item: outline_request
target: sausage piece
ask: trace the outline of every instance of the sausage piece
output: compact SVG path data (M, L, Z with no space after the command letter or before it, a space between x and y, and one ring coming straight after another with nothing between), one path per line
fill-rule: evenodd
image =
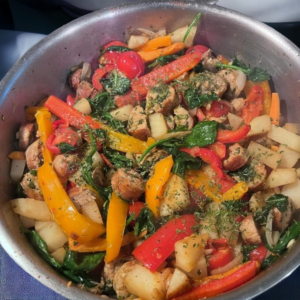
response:
M75 174L78 169L77 155L73 154L60 154L62 155L57 155L53 161L53 168L56 173L61 181L62 183L66 182L71 175Z
M239 228L241 232L243 240L247 243L257 245L262 243L261 238L255 224L253 217L253 215L247 215L249 216L245 217L241 223L240 228Z
M20 150L25 151L28 147L33 141L34 139L34 135L35 127L34 123L23 123L20 128L19 133L19 146Z
M209 49L204 53L203 54L201 60L202 66L203 64L204 69L210 72L215 73L218 71L218 66L217 68L216 64L221 63L220 60L214 57L212 52L211 49Z
M37 176L33 175L33 174L29 172L25 174L20 184L21 184L22 187L25 194L30 198L32 198L36 200L44 200L42 193L42 192L39 185Z
M244 98L236 98L230 101L230 102L233 108L235 113L239 115L240 114L242 110L245 105L246 101Z
M128 123L128 132L135 137L141 140L146 141L149 136L151 136L151 133L147 123L147 117L145 113L143 108L141 106L138 106L134 107L129 116Z
M42 149L41 142L38 140L35 141L35 142L30 145L27 149L25 153L27 166L30 170L34 169L38 169L40 166L42 158Z
M177 106L174 110L174 116L175 114L174 120L177 126L183 127L187 130L189 130L193 128L194 122L193 118L190 115L188 111L181 106Z
M143 179L138 173L133 170L128 171L123 168L119 168L114 174L111 181L113 191L124 200L127 201L134 201L140 198L141 196L144 192L144 186Z
M69 77L69 83L73 89L77 90L79 85L82 71L82 69L77 69L77 70L71 73Z
M163 115L167 115L171 113L174 108L179 104L179 100L175 92L174 88L165 84L162 83L155 86L147 93L146 100L146 112L147 114L158 113L162 113Z
M85 81L81 81L79 85L78 86L76 93L76 100L79 100L83 98L89 98L93 91L93 87L89 82Z
M250 156L245 148L242 147L237 143L228 148L228 158L222 162L225 169L230 171L234 171L240 168L245 165L247 161Z

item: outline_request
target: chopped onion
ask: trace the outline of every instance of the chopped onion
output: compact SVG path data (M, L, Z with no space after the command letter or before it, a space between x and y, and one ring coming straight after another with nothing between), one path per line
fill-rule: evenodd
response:
M152 31L145 29L141 28L137 28L137 30L141 32L144 36L146 36L150 38L154 38L156 37L156 33Z
M279 240L280 236L280 232L278 231L274 231L272 234L273 245L276 246Z
M238 87L238 89L242 91L244 88L246 84L246 79L247 79L245 74L241 71L239 70L235 70L235 73L234 71L236 78L236 83Z
M296 242L295 239L291 239L293 240L290 240L286 247L287 247L288 250L290 250L295 243Z
M93 160L92 167L94 169L99 166L102 170L105 166L105 163L102 157L97 150L92 157L92 162Z
M273 210L270 210L270 211L267 218L266 228L265 231L267 243L272 247L274 247L274 245L272 235L272 231L273 215Z
M244 255L240 254L236 257L230 262L226 265L222 267L211 271L211 275L215 275L227 272L228 271L241 264L243 260L243 256Z
M212 253L213 251L213 249L205 249L204 252L205 257L206 256Z
M11 169L10 175L13 182L15 183L19 183L23 175L26 163L26 160L12 160Z
M84 62L82 67L82 71L80 79L82 81L90 78L92 71L91 66L89 62Z

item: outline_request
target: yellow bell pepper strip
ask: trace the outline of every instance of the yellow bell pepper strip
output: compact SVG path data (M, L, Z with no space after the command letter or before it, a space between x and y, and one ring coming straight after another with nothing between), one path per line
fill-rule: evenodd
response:
M270 86L268 80L266 80L259 82L254 82L247 80L244 89L246 96L248 97L249 94L253 87L253 86L257 85L261 87L263 91L263 105L262 114L270 114L271 105L272 101L271 91Z
M280 101L278 93L272 93L272 101L271 105L270 112L271 123L278 126L279 125L280 111Z
M252 260L236 267L229 271L219 275L211 276L204 278L204 283L173 298L170 300L193 300L204 299L215 296L233 289L245 283L255 277L258 272L260 268L260 262Z
M199 190L203 193L208 197L214 200L215 202L220 203L222 202L222 195L220 194L220 190L217 184L215 184L213 180L201 170L187 170L185 175L188 184L194 188Z
M153 213L157 220L159 216L159 201L162 196L163 188L165 184L169 178L173 163L172 155L169 156L161 160L155 164L154 173L152 177L147 181L146 186L145 195L146 199L146 203L149 208Z
M159 48L170 46L172 43L171 36L159 36L161 37L157 37L149 41L145 44L134 49L136 51L147 51L156 50Z
M123 152L143 153L149 146L148 143L127 135L114 131L109 127L96 120L89 116L83 114L72 107L68 105L60 99L52 95L48 99L45 104L45 105L50 111L61 119L73 126L79 129L84 129L84 126L88 125L92 129L102 129L107 131L107 146L113 149Z
M80 243L85 243L95 239L105 233L105 229L104 225L96 223L79 213L68 196L55 172L49 163L44 163L42 167L39 168L37 172L39 185L40 185L45 201L50 211L53 215L55 220L67 236Z
M98 238L87 243L83 244L81 244L75 241L71 238L69 238L68 241L70 250L79 252L84 253L95 252L99 252L106 251L106 239L104 238ZM140 234L140 235L136 237L133 231L128 233L124 234L121 245L122 247L132 243L143 238L147 233L147 229Z
M183 43L175 43L171 45L164 48L159 49L150 51L141 51L137 53L142 57L143 62L147 63L152 61L159 57L173 54L178 52L185 48L185 44Z
M222 201L240 200L245 194L248 190L248 188L245 182L240 182L236 184L231 188L223 194Z
M31 107L27 107L25 110L25 117L28 122L34 122L35 120L35 114L36 114L38 110L43 110L48 111L47 108L43 107L35 106Z
M51 113L47 110L43 108L41 109L40 107L35 115L38 126L38 131L40 138L40 140L43 144L43 153L44 163L48 163L52 162L52 153L48 150L46 146L46 142L49 136L52 132L53 128L51 120Z
M106 262L110 262L118 257L122 243L126 221L128 209L129 204L123 200L119 197L113 192L110 201L108 211L107 219L106 250L106 259L105 257Z

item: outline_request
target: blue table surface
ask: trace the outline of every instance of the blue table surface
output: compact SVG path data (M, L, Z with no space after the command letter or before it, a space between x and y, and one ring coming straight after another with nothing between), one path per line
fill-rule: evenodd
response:
M14 262L6 253L0 245L0 300L64 300L66 299L43 285L29 275ZM3 30L0 30L0 79L2 79L11 66L32 46L42 39L45 35ZM299 285L300 279L300 269L298 269L293 274L270 290L255 299L258 300L296 300L300 299L300 289Z

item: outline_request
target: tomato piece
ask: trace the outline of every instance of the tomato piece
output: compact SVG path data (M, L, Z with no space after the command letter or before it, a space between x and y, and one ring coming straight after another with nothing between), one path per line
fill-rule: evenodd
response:
M228 114L229 113L231 109L230 104L226 101L223 100L219 101L214 101L212 102L209 110L208 110L204 107L202 107L202 109L203 113L207 116L212 116L210 117L218 118Z
M190 47L186 52L186 54L188 54L192 53L196 51L201 52L201 54L205 53L208 49L209 51L209 48L203 45L197 45Z
M231 248L227 246L228 247L218 249L213 255L209 256L207 260L209 269L212 270L222 267L229 263L233 258L233 253Z
M250 253L250 260L254 260L260 262L258 263L262 263L262 262L266 256L268 250L267 249L264 244L262 244L257 247L257 248L252 250Z
M66 102L69 106L73 106L74 105L76 100L75 101L75 97L69 94L68 95L66 101Z
M68 128L66 124L62 124L50 134L46 142L46 145L47 149L56 154L61 154L60 150L58 146L61 143L67 143L73 146L75 146L76 142L77 142L78 136L77 132L74 131L69 128Z
M110 51L112 52L106 52L102 55L101 60L101 64L109 65L111 64L115 65L120 55L120 53L115 51Z
M57 120L53 122L52 123L53 130L57 129L59 126L64 125L65 127L65 124L68 128L68 124L63 120L59 119L60 120Z
M113 65L107 65L102 68L100 68L96 69L93 75L92 80L92 84L95 89L99 91L101 91L103 90L103 86L100 80L105 77L106 74L114 70L115 68L115 66Z
M104 49L106 49L111 46L117 46L128 47L128 45L120 41L111 41L113 42L109 42L106 46L105 44Z
M145 69L145 65L140 55L137 53L133 51L130 51L126 52L122 52L118 58L116 63L118 70L125 74L127 78L132 79L139 77L143 74Z
M226 238L222 238L220 239L208 239L207 243L209 247L210 248L216 248L227 247L227 240Z
M140 201L137 201L132 204L129 205L128 211L128 215L131 216L134 212L134 218L130 223L130 224L133 228L135 225L135 221L143 208L145 207L145 203L144 203Z

